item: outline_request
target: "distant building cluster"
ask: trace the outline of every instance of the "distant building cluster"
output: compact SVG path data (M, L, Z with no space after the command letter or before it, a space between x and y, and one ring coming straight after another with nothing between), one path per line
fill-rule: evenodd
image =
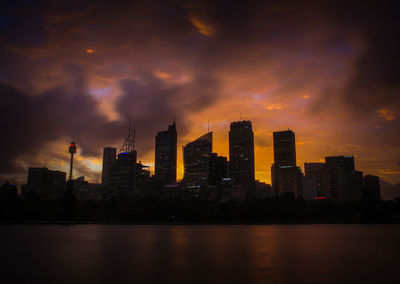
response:
M370 175L364 176L362 172L355 170L354 156L325 156L325 162L305 162L303 173L297 163L295 133L290 130L273 132L273 141L274 162L271 167L271 186L255 179L254 136L251 121L238 121L230 123L229 138L229 159L213 152L213 132L208 132L183 146L184 177L177 183L177 134L175 120L166 130L158 132L155 138L155 172L152 177L148 167L137 161L137 152L135 148L135 132L130 130L120 150L112 147L105 147L103 151L103 162L101 184L91 184L85 181L83 176L72 180L73 156L77 148L73 141L70 146L71 162L69 183L73 184L75 196L82 200L93 199L100 200L122 195L128 195L136 197L147 196L156 196L160 198L202 198L221 201L235 199L242 200L283 196L311 200L326 199L339 202L356 202L366 198L377 201L381 200L379 177ZM42 168L29 168L27 184L22 187L23 196L36 196L46 198L58 198L66 189L66 173Z

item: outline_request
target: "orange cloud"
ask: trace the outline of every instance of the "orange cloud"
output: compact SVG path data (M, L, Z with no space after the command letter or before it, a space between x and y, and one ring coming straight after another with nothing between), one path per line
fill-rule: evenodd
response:
M190 19L190 20L195 27L197 28L200 33L207 36L211 36L214 32L214 28L203 20L199 19L198 17L192 16Z
M392 121L395 117L395 113L394 113L390 111L385 109L380 109L382 110L378 110L379 115L383 117L384 119L388 121Z
M160 71L156 70L155 72L154 70L154 74L157 78L165 80L171 78L171 75L165 72Z

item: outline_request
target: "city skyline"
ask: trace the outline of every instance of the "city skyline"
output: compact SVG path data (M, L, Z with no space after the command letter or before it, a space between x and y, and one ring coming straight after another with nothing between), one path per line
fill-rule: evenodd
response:
M177 135L177 146L181 144L181 148L178 146L177 155L178 158L177 163L177 168L176 180L179 181L183 180L184 174L184 170L183 151L184 147L183 143L179 141L179 132ZM351 157L357 161L358 157L347 152L346 155L340 152L336 155L329 155L322 153L322 155L317 161L307 160L306 156L297 163L302 172L305 173L304 163L324 163L326 158L331 156L333 157L338 156L347 156ZM105 164L104 163L105 153L102 152L108 149L116 151L120 147L116 146L116 148L112 146L104 146L102 149L101 157L98 158L101 160L100 169L96 174L98 175L97 180L94 180L87 176L85 176L89 182L102 183L103 177L103 171L102 169ZM269 167L265 173L258 171L256 167L254 170L255 174L255 180L272 184L272 174ZM155 160L153 155L153 160L148 161L144 161L140 156L140 151L136 151L137 153L137 162L141 161L144 164L148 166L152 175L155 174ZM222 157L226 157L229 162L229 129L227 129L227 139L228 149L221 152L227 154L222 154L219 152L212 150L212 152ZM51 169L58 170L64 170L69 173L70 167L70 162L66 162L63 167L55 167ZM272 134L290 132L294 134L295 132L289 129L285 130L274 131L271 133L271 140L273 140L273 136ZM79 164L75 165L74 163L74 176L82 176L78 173L82 173L79 171L80 166ZM274 143L271 143L271 153L272 157L270 166L274 164ZM233 123L237 123L250 122L251 127L251 121L247 120L236 120L238 121L229 122L225 123L232 126ZM193 142L213 132L208 129L206 134L202 135L191 142ZM294 148L294 159L296 163L296 148L299 146L294 142L293 146ZM172 126L176 129L176 123L174 119L173 124L168 126L168 130ZM125 138L121 136L121 142L119 145L123 146L126 141L122 142ZM213 149L216 148L220 148L214 142L212 145ZM264 180L261 176L261 178L257 178L257 174L262 176L266 175L267 176ZM86 161L77 155L78 161ZM47 167L49 161L45 161L44 167ZM157 134L168 132L160 130ZM207 127L210 128L210 121L207 122ZM76 143L78 147L77 151L80 152L80 149L78 143ZM257 158L257 154L255 151L254 157ZM269 161L268 156L264 160ZM254 139L256 142L256 135L254 135ZM364 172L359 166L357 168ZM66 156L66 161L70 158ZM369 172L368 172L365 174L374 174ZM190 140L187 144L191 144ZM119 157L115 154L115 158ZM79 174L75 174L75 170L77 173ZM40 168L40 165L37 167ZM21 181L24 183L24 180ZM33 165L29 165L30 167Z
M243 1L221 0L1 0L0 5L0 224L2 283L247 283L398 283L400 221L400 31L399 1L391 0L251 0Z
M175 119L166 131L159 131L155 137L156 152L155 159L157 172L152 176L148 166L137 160L136 140L136 127L132 132L130 127L126 138L117 155L116 148L104 147L103 155L102 184L90 183L82 176L73 180L73 156L77 148L75 142L71 142L69 149L71 155L68 191L72 193L72 187L78 187L74 192L80 200L90 198L108 198L114 195L143 197L152 196L173 198L177 194L183 194L184 198L195 199L208 197L212 199L216 198L220 200L234 199L245 200L270 197L311 200L328 199L334 202L364 202L381 200L380 180L378 176L365 175L357 169L353 156L325 156L325 163L317 163L313 162L304 164L304 174L297 165L295 133L291 129L273 132L274 162L271 166L271 185L255 180L254 171L254 137L251 121L235 121L230 123L229 140L229 154L230 160L213 152L213 133L209 131L182 147L184 162L184 175L181 181L175 180L176 172L177 136ZM29 167L28 176L28 184L21 187L21 195L25 197L33 196L53 198L62 195L64 184L60 185L60 177L67 173L41 168ZM5 183L5 189L10 183ZM98 188L95 193L92 188Z
M154 154L154 133L163 129L175 114L179 134L178 149L206 131L209 119L214 136L214 152L229 157L227 131L230 121L251 120L254 126L256 179L270 183L270 166L273 162L271 135L273 131L292 129L298 136L297 155L298 165L302 167L304 162L321 161L325 155L354 155L359 169L368 174L378 175L387 182L400 184L399 109L397 58L398 43L393 6L364 3L363 8L353 2L340 9L336 1L311 1L310 5L283 1L242 5L192 2L145 5L106 2L76 5L72 1L63 8L51 3L12 3L5 5L0 23L0 53L2 60L0 78L1 129L8 135L1 142L0 181L25 182L27 166L46 166L63 171L67 165L64 144L76 139L79 149L75 157L77 175L84 175L93 182L100 182L102 146L120 147L130 119L137 122L137 145L140 161L152 165ZM183 177L182 152L178 151L178 179Z

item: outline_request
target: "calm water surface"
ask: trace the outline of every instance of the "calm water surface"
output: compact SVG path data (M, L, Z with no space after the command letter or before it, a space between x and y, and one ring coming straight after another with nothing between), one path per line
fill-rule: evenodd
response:
M177 226L161 225L74 225L70 226L48 225L33 226L0 226L0 283L400 283L400 226L396 225L269 225L253 226L243 225L233 226L211 225Z

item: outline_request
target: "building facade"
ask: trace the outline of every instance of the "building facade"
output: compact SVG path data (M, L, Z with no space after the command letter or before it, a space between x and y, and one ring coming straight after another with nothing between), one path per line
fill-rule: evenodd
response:
M230 123L229 140L229 173L234 183L239 184L245 186L253 186L255 179L255 173L254 150L254 134L252 129L252 125L251 121L239 121Z
M326 189L326 182L328 171L325 163L317 162L312 162L308 163L304 163L304 166L305 178L308 182L307 181L308 188L309 190L311 185L315 185L315 194L314 198L317 197L328 197L328 193Z
M186 187L194 187L207 186L209 181L209 174L210 158L212 151L212 132L208 132L208 133L200 137L194 141L187 144L183 147L184 171L184 183Z
M117 158L111 168L110 181L110 185L114 186L119 192L124 193L134 192L136 187L136 168L137 152L138 151L134 150L129 152L123 152L118 154Z
M105 185L110 185L110 177L112 165L115 163L116 157L116 148L110 147L105 147L103 150L103 155L102 174L102 184Z
M36 168L30 167L28 171L28 177L27 184L28 190L33 191L40 195L40 196L54 198L58 197L64 189L66 180L66 172L56 171L50 170L46 167L40 168Z
M362 191L363 183L362 177L362 173L355 170L354 156L329 156L325 158L325 163L328 171L326 183L327 191L329 194L329 198L335 201L358 201L361 199L361 195L360 190Z
M301 169L296 164L295 135L293 131L289 130L285 131L273 132L274 161L274 163L271 168L271 173L272 187L276 196L289 195L297 197L302 196L302 176Z
M171 184L176 182L177 160L177 134L175 122L167 128L169 130L159 132L155 138L155 175L158 180L165 184Z
M209 185L213 185L217 186L221 185L223 179L229 177L228 170L228 162L226 157L218 156L217 153L212 153L210 154L209 163Z

